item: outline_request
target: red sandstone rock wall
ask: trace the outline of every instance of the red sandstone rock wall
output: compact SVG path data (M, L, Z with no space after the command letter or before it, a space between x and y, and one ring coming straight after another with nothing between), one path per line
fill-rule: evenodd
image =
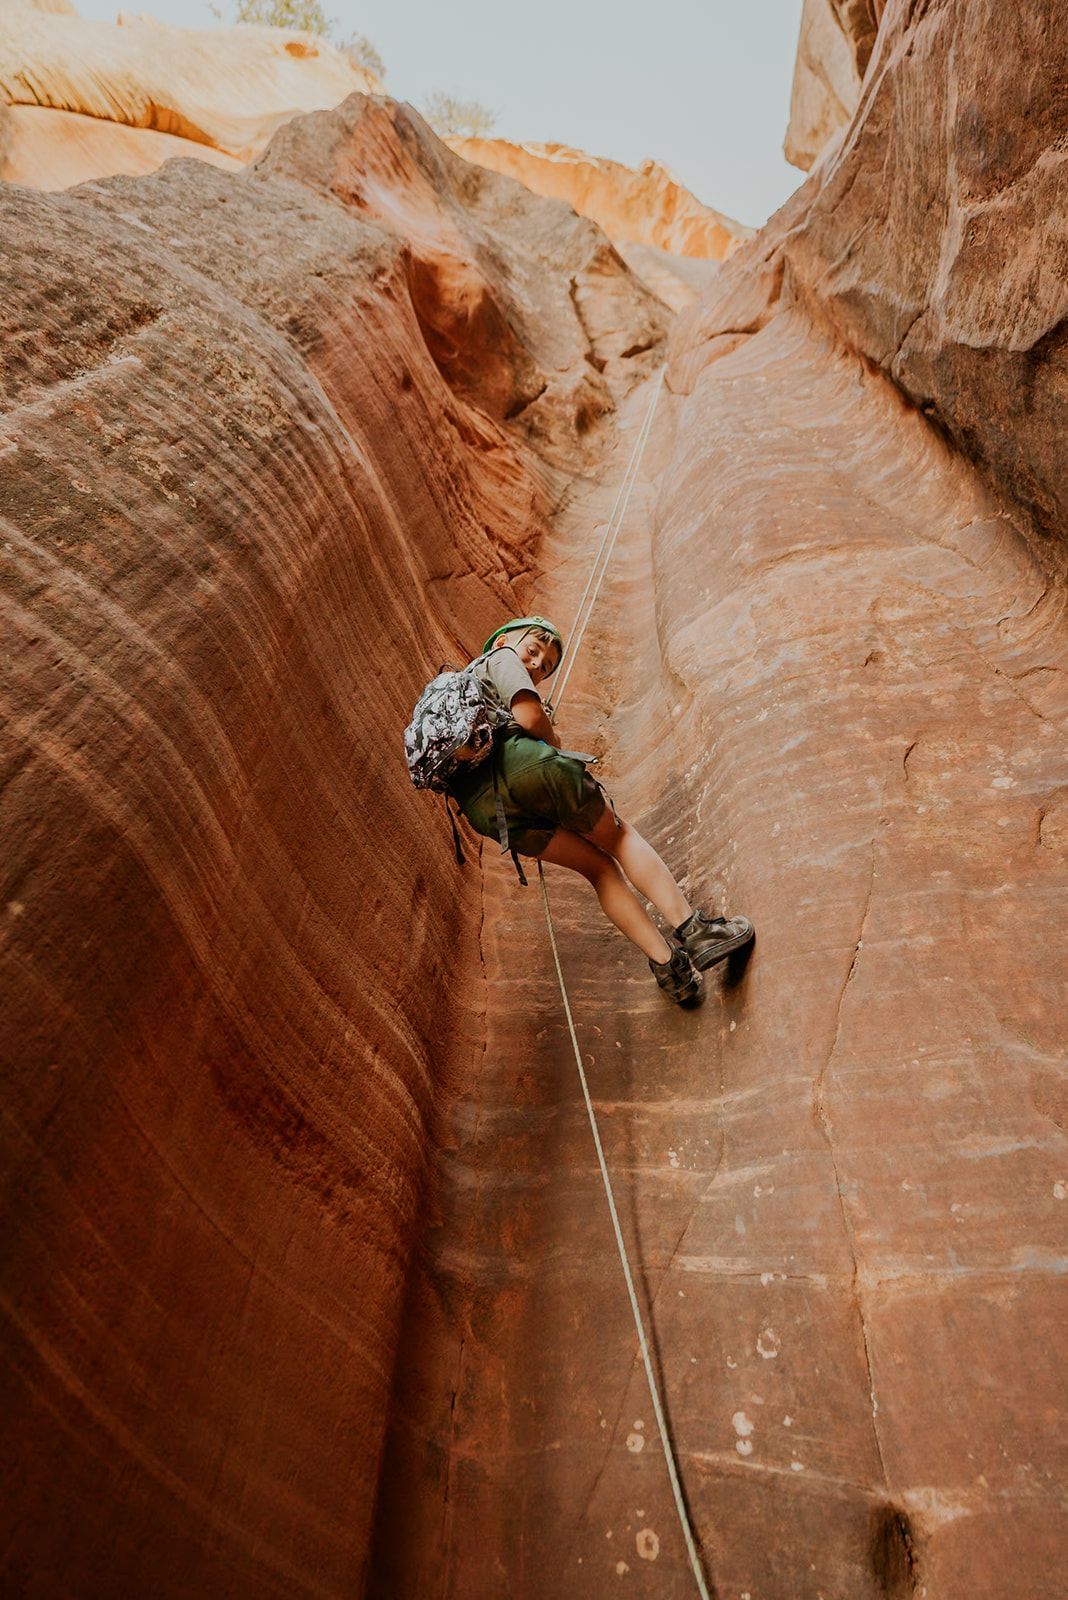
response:
M593 227L451 158L401 109L359 103L291 126L247 177L184 167L63 197L0 194L8 237L24 241L6 296L0 496L10 630L3 804L9 1237L4 1344L15 1456L4 1579L16 1593L511 1597L691 1595L535 900L489 854L484 877L454 874L443 830L407 787L389 746L421 677L514 601L571 613L644 407L641 392L610 408L663 351L664 317ZM551 880L569 983L712 1592L763 1600L1046 1600L1064 1562L1064 1000L1066 942L1065 579L1045 486L1060 492L1053 421L1061 383L1056 291L1035 265L1059 250L1052 13L945 4L888 8L856 122L838 154L675 325L659 421L561 729L603 751L612 792L706 904L749 910L760 939L744 978L714 978L703 1012L670 1011L580 885Z
M238 177L192 163L55 197L0 189L5 249L0 487L4 630L3 712L4 1397L8 1460L2 1568L6 1594L351 1596L360 1592L415 1208L436 1106L450 1077L478 1046L477 865L456 871L442 814L409 789L397 741L415 691L441 660L470 652L504 610L544 526L549 494L517 422L509 435L490 415L526 407L530 437L611 405L603 373L643 369L624 349L662 338L663 316L592 226L452 157L410 113L357 99L282 136L260 168ZM518 305L509 285L541 280L541 300ZM363 193L340 183L358 165Z
M1014 13L948 4L888 8L864 103L843 149L675 325L663 411L563 731L606 752L612 791L706 903L749 910L761 932L743 980L716 982L700 1015L666 1013L637 960L603 926L582 887L551 882L570 987L630 1246L655 1336L685 1481L713 1593L724 1596L1042 1600L1068 1553L1068 1475L1064 1455L1064 974L1068 969L1067 594L1059 516L1062 274L1061 108L1054 8ZM378 1522L376 1593L482 1596L692 1595L537 911L502 873L487 873L482 945L491 982L485 1055L459 1084L410 1297ZM575 497L541 553L541 592L568 615L642 412L632 404L615 459Z
M789 310L692 371L693 333L680 321L657 426L561 731L607 756L602 773L619 804L681 873L695 901L752 914L758 945L744 977L713 975L702 1011L683 1015L664 1006L641 961L602 923L587 889L548 873L567 981L712 1594L847 1600L1042 1600L1067 1548L1068 1481L1060 1439L1065 1403L1064 971L1068 970L1068 778L1062 668L1068 646L1064 576L1025 519L994 497L890 387ZM460 1077L409 1298L377 1525L375 1595L690 1597L694 1592L664 1470L537 902L489 864L480 942L490 984L485 1051ZM539 594L568 616L645 407L632 403L614 460L581 487L541 552Z

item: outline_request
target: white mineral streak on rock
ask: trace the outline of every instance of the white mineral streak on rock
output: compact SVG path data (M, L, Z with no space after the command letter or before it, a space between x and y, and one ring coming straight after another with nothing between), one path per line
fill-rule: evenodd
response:
M660 1547L659 1538L655 1531L651 1528L645 1527L637 1533L635 1542L638 1555L644 1560L653 1561L657 1559Z
M778 1356L781 1345L780 1338L771 1327L764 1329L758 1338L756 1344L757 1351L764 1360L773 1359Z

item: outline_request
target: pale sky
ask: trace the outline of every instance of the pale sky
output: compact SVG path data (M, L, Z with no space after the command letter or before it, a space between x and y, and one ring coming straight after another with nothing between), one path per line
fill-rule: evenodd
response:
M746 223L759 226L804 178L781 156L802 0L569 0L528 0L523 6L485 0L323 0L341 35L360 32L370 38L386 62L386 91L417 106L435 89L482 102L496 113L495 135L514 140L555 140L634 166L649 155L666 164L702 201ZM129 11L144 9L161 20L192 27L218 26L205 0L132 0ZM113 22L119 8L114 0L73 0L82 15Z

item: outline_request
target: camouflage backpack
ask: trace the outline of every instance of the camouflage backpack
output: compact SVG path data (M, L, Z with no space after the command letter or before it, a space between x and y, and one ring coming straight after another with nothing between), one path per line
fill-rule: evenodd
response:
M495 732L509 722L509 711L491 701L471 669L485 658L481 657L464 670L444 669L421 692L403 739L410 778L416 788L448 793L448 781L460 767L480 764L491 754Z

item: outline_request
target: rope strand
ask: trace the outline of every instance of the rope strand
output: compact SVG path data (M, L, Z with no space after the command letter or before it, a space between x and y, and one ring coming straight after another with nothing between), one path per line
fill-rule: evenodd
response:
M543 870L539 861L539 882L547 923L551 948L577 1068L625 1280L655 1418L663 1449L675 1504L690 1563L701 1600L709 1600L709 1593L696 1547L691 1523L682 1492L674 1451L668 1431L625 1243L620 1225L613 1191L582 1059L558 952Z
M538 862L539 883L551 948L574 1055L623 1272L650 1395L677 1512L695 1582L701 1600L710 1598L681 1484L675 1454L667 1426L616 1204L561 966L542 862ZM624 518L641 463L663 381L663 367L658 374L653 394L579 604L569 639L568 663L554 703L558 709L580 643L587 627Z
M663 381L663 367L658 373L650 403L637 438L584 590L568 635L568 658L554 700L554 708L559 708L578 649L587 628L623 522L651 428Z

